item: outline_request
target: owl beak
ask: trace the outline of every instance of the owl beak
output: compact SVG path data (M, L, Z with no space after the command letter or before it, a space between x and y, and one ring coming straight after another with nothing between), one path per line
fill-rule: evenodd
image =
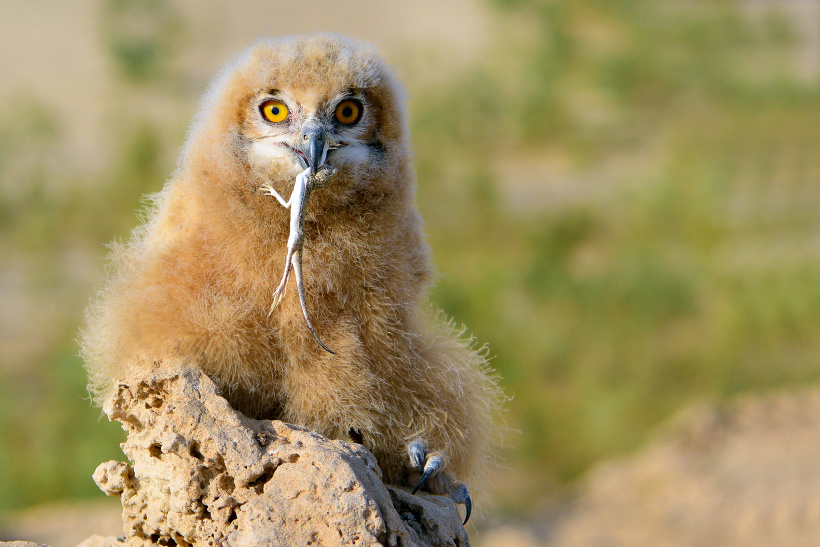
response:
M318 121L310 120L303 126L301 133L302 137L302 144L301 149L307 159L308 166L311 170L311 174L315 174L324 163L327 155L328 146L324 127Z

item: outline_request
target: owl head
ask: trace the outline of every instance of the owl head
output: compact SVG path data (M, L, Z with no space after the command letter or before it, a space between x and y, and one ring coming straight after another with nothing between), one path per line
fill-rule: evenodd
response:
M209 88L188 137L181 164L182 169L207 165L211 171L223 172L222 180L229 180L236 172L242 172L239 183L250 181L261 183L292 180L309 166L315 171L324 164L334 167L336 190L349 190L364 186L384 185L387 192L392 179L407 178L399 173L409 160L403 90L389 68L370 45L335 35L318 34L305 36L260 39L225 67Z

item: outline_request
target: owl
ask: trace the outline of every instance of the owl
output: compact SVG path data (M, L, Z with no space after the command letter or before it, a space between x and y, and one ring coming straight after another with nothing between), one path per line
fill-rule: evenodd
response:
M92 395L101 404L127 370L181 360L200 368L212 378L235 409L257 419L277 419L306 427L331 438L348 439L366 446L377 458L386 483L419 488L465 503L468 519L471 503L467 484L479 486L493 457L501 392L483 354L427 300L433 272L415 201L415 182L404 93L396 77L372 46L339 36L322 34L259 40L225 67L208 88L187 136L176 173L154 197L145 218L127 243L113 245L108 279L88 309L80 341ZM298 290L287 290L291 268Z

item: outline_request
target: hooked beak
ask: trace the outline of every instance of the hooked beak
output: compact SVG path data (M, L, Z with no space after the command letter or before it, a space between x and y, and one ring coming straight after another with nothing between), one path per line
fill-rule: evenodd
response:
M303 127L301 132L302 140L301 150L307 159L307 167L311 169L311 174L315 174L324 163L327 155L328 146L324 127L317 121L313 120L309 120Z

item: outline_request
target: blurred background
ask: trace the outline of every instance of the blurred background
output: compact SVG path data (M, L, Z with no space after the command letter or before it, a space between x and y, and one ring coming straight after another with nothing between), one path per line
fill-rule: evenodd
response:
M503 467L489 486L495 502L474 537L513 525L522 531L510 544L545 544L592 469L646 449L670 418L684 409L815 387L820 373L820 6L815 0L471 0L392 2L157 0L20 0L0 2L0 537L9 539L24 522L44 523L59 508L85 507L62 524L115 514L119 500L105 500L90 477L99 462L124 458L118 446L124 434L89 404L76 338L85 305L103 276L107 241L126 238L138 223L142 196L159 190L171 173L199 97L216 70L258 35L334 31L375 43L407 85L419 183L418 198L440 279L431 297L490 350L509 400Z

